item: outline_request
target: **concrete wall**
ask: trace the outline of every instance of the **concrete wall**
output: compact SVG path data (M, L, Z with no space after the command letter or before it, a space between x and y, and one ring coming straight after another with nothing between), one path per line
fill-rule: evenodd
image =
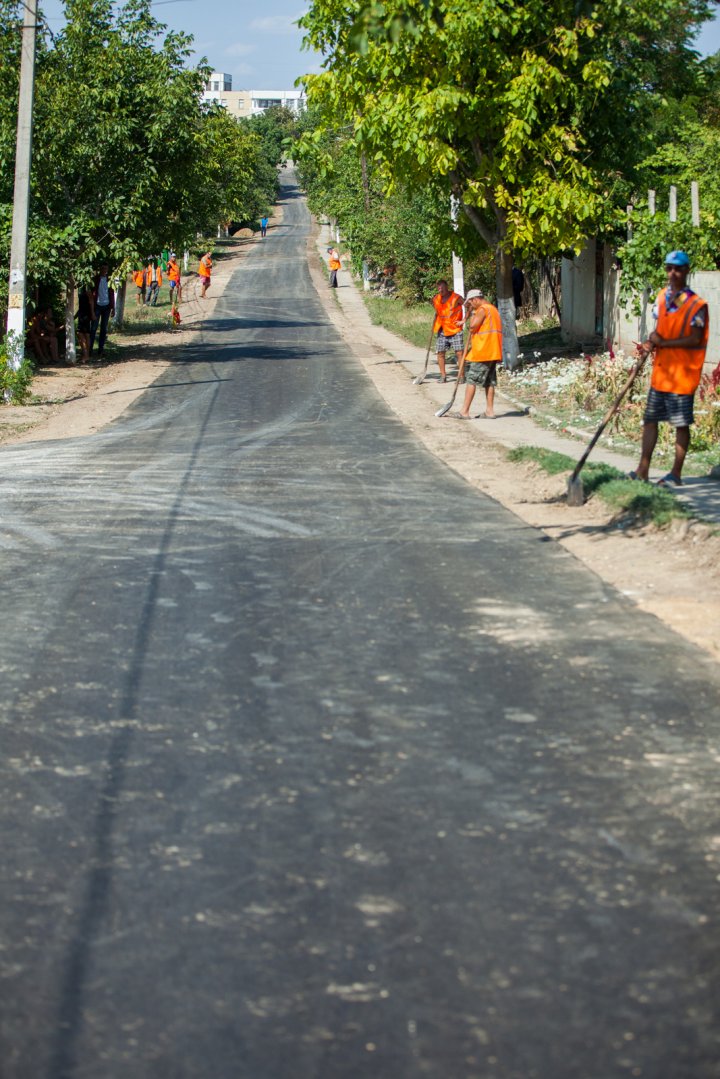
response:
M591 239L585 249L574 259L562 259L561 268L562 312L561 327L564 340L581 342L595 339L595 275L596 241Z
M595 338L596 241L592 239L577 259L562 261L562 281L563 295L561 327L564 339L581 343ZM604 252L603 295L603 341L617 350L632 351L635 342L644 340L653 327L651 312L655 297L642 296L639 315L634 314L630 307L621 307L618 300L621 271L616 270L611 248L606 245ZM714 369L720 361L720 271L703 271L689 276L689 285L708 302L710 321L710 334L705 366L706 372Z

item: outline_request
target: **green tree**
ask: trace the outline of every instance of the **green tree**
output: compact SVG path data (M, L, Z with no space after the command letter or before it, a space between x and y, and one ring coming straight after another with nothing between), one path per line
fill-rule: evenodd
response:
M315 0L302 20L308 44L325 55L325 72L306 78L309 100L317 106L328 125L350 124L357 145L395 181L414 187L437 186L447 199L452 192L473 229L496 255L498 300L511 364L517 353L511 277L513 255L546 254L581 246L585 237L604 223L620 184L631 183L637 144L647 137L646 115L658 109L665 90L682 91L698 67L690 47L693 31L710 14L707 0L668 0L662 5L646 0L531 0L519 5L497 0L447 0L434 6L421 0L388 0L371 4Z

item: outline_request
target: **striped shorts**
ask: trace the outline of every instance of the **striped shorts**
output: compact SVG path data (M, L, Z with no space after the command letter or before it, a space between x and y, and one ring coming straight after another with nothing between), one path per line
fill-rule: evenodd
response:
M694 421L693 403L695 394L676 394L657 390L651 386L649 393L643 422L651 422L655 423L665 421L676 427L690 426Z
M444 353L449 350L462 354L464 347L464 338L462 330L452 336L446 336L441 330L437 335L435 352L438 353Z

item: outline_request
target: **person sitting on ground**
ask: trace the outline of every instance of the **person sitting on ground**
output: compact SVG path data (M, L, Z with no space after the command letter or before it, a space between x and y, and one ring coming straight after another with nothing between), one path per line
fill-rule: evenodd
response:
M27 345L31 350L36 360L41 363L45 363L49 362L49 353L41 331L41 320L42 316L40 312L35 312L29 321L26 336Z
M657 441L659 422L667 422L676 428L675 454L672 469L658 482L660 486L674 487L682 485L681 474L690 440L690 428L694 421L693 400L702 375L709 334L708 304L686 285L691 261L683 251L671 251L665 260L668 284L659 294L652 312L656 327L645 342L637 347L638 356L655 351L650 387L644 417L640 460L636 470L628 475L633 479L648 481L650 464Z
M455 362L462 356L464 347L463 328L463 297L450 289L445 279L440 279L437 283L438 292L431 301L436 313L432 331L436 333L436 354L442 383L447 380L445 358L448 347L452 350Z
M487 301L480 290L472 290L467 294L466 307L469 318L470 337L461 361L457 377L459 382L467 366L465 399L462 410L456 414L459 418L470 419L470 409L477 387L484 387L486 396L486 409L484 414L487 419L495 418L494 409L495 386L497 385L497 366L502 360L502 327L500 314L497 308Z
M202 288L200 298L204 298L211 283L212 264L211 252L207 251L201 258L199 264L198 271L201 281Z

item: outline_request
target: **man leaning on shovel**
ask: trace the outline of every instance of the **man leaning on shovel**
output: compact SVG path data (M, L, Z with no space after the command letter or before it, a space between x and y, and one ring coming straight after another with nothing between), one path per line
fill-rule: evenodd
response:
M644 418L640 461L636 470L628 474L631 479L647 481L652 456L657 442L659 421L667 421L676 428L675 458L671 471L658 481L658 485L672 488L682 485L681 474L690 439L690 427L694 421L693 408L694 395L700 381L707 347L709 329L708 304L686 285L691 262L685 252L673 251L664 259L669 283L658 295L653 311L656 327L643 344L638 346L638 355L655 351L651 382Z

